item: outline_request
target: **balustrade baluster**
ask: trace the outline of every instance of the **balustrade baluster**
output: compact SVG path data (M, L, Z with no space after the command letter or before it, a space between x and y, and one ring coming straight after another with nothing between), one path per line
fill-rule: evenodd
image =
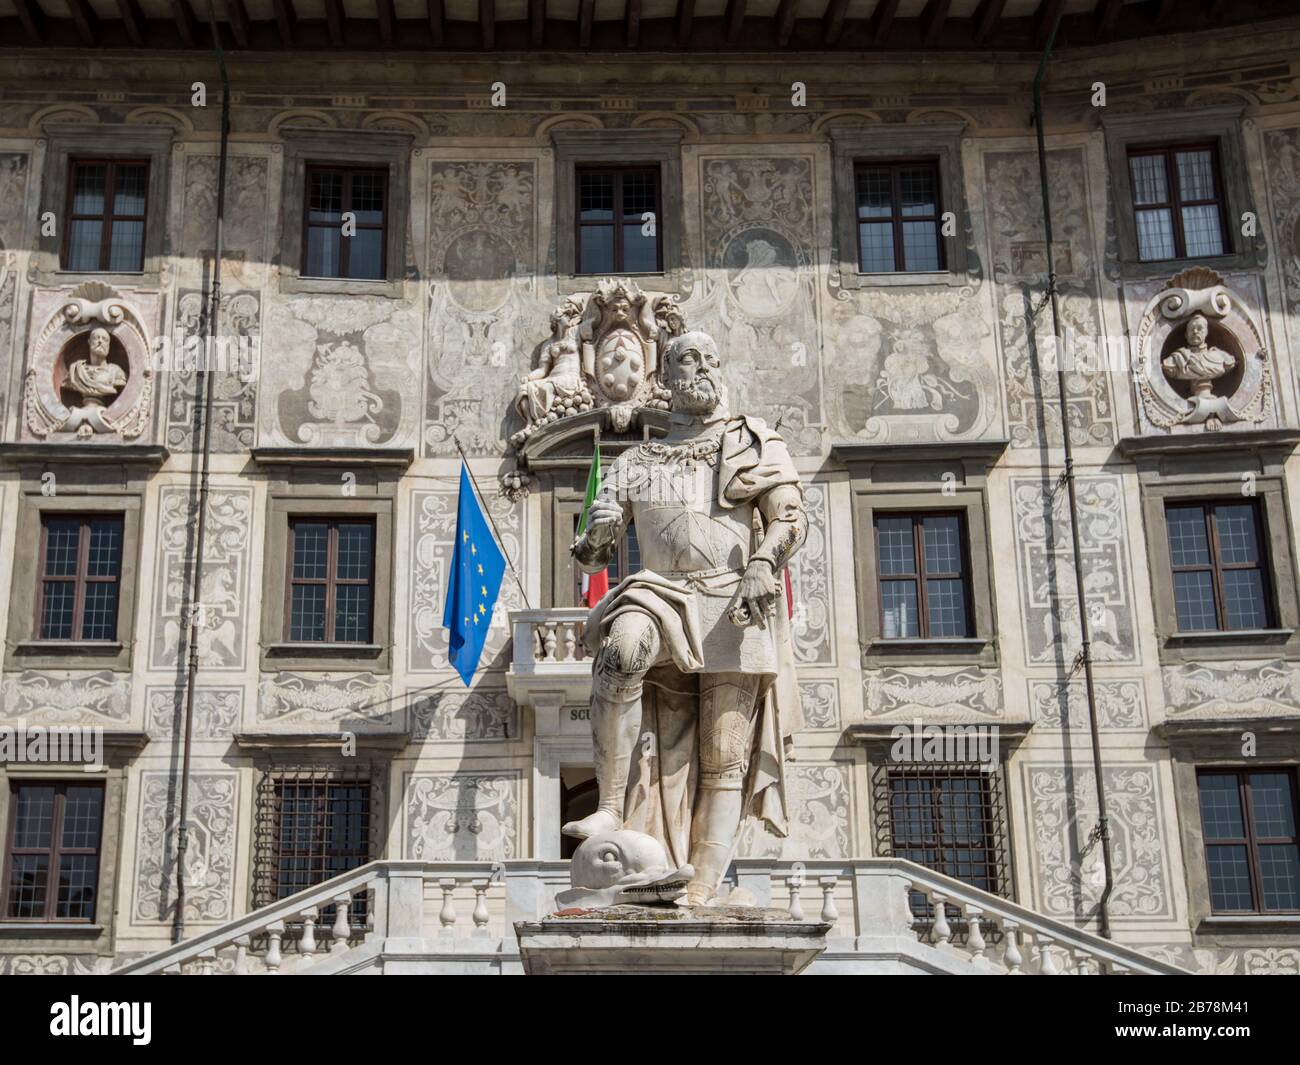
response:
M473 922L475 926L475 935L486 936L490 917L487 902L487 892L491 880L473 883L476 896L476 900L472 915Z
M981 926L982 908L969 904L964 904L962 911L967 923L967 949L971 956L973 961L982 962L989 960L985 957L986 944Z
M246 935L239 935L234 941L236 948L236 956L233 971L234 975L245 975L249 973L248 956L248 951L250 944L250 937Z
M1061 971L1057 966L1053 952L1054 941L1051 937L1040 933L1036 936L1038 951L1039 975L1059 975Z
M1018 945L1019 931L1018 922L1008 919L1003 919L1002 924L1004 939L1003 962L1010 974L1022 975L1023 957Z
M317 948L315 926L320 913L317 906L302 910L299 915L303 920L302 934L299 943L299 953L310 961Z
M822 876L819 880L823 895L823 902L821 912L821 921L833 925L837 922L839 916L834 897L834 891L838 880L838 876Z
M199 957L199 975L214 975L216 958L216 951L213 947L200 952Z
M332 940L330 946L330 953L337 953L347 949L351 931L350 926L351 893L343 893L333 897L332 901L335 907L335 919L332 928Z
M443 878L438 881L443 894L443 900L439 918L444 933L451 935L457 917L452 897L457 881L453 878Z
M803 883L803 877L797 874L787 877L787 885L789 893L789 900L788 911L792 919L800 922L806 920L802 905L801 894Z
M935 891L928 894L928 899L933 907L934 919L932 929L932 937L935 944L942 946L950 943L952 932L946 913L947 896L941 892Z
M543 661L550 662L555 662L556 632L556 625L549 623L542 623L540 627L542 635Z
M284 921L276 921L269 925L266 930L269 938L269 945L264 962L269 973L274 974L282 965L281 942L285 929Z
M571 622L564 625L564 662L572 662L576 660L576 623Z

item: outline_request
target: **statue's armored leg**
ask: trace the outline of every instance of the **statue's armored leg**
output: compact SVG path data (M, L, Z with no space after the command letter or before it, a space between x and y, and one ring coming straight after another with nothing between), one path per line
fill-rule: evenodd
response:
M700 781L692 829L691 864L696 872L687 889L686 903L701 904L713 900L731 859L743 813L743 788L752 744L760 677L736 673L723 673L702 677L699 721Z
M593 666L593 693L591 703L594 769L598 787L598 809L591 815L562 825L562 833L583 839L623 827L627 787L642 717L641 695L644 675L654 663L660 651L660 638L655 620L642 611L630 611L619 615L614 621L596 656Z

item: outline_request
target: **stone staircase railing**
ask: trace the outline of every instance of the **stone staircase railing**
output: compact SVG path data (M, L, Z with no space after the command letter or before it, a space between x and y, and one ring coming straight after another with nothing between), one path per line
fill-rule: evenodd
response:
M505 974L522 972L513 922L540 919L555 910L554 894L568 886L568 861L440 862L377 861L113 970L120 974L320 974L422 972ZM830 923L826 952L806 971L813 973L917 972L967 974L1174 974L1184 970L903 860L883 858L803 862L737 859L728 882L758 904L787 910L794 919ZM918 895L928 903L930 916L919 920L911 908ZM364 898L365 924L351 919Z
M1186 970L944 875L903 859L876 858L841 861L768 862L756 859L737 859L733 866L737 885L748 889L760 905L784 906L796 919L818 919L833 924L826 952L808 972L890 971L890 966L878 964L897 949L908 962L892 971L913 971L1058 975L1188 974ZM918 917L912 909L918 895L930 914ZM852 907L851 915L840 912L845 902Z

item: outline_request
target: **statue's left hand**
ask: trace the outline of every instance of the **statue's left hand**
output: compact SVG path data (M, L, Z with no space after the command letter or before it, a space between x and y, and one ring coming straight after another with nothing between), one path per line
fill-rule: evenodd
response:
M765 628L767 618L774 616L777 602L777 588L774 573L771 564L761 559L755 559L750 561L741 580L737 595L738 604L742 605L748 612L750 620Z

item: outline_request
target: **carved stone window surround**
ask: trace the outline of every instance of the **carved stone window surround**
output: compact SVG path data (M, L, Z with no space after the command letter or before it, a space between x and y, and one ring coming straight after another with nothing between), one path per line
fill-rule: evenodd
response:
M908 665L964 665L996 666L998 659L995 600L987 516L987 470L1006 447L1006 440L934 445L837 445L833 450L849 469L852 496L859 635L863 668ZM975 636L967 638L884 639L881 630L874 522L876 511L962 511L968 540L969 580Z
M119 902L119 870L123 837L129 764L148 742L145 734L130 732L107 732L103 738L104 768L89 773L81 766L11 763L0 767L0 833L8 830L11 796L10 781L66 783L103 782L105 792L99 851L98 893L94 923L5 921L0 915L0 954L64 953L94 954L105 958L116 953L114 938ZM130 886L124 880L122 890Z
M1123 115L1102 113L1101 122L1105 140L1111 204L1118 247L1116 266L1121 278L1133 280L1165 276L1192 262L1222 272L1263 268L1268 258L1263 236L1245 237L1240 232L1242 212L1260 210L1252 191L1241 128L1243 105L1229 105L1187 110ZM1128 151L1131 146L1155 147L1193 141L1215 141L1224 188L1225 240L1233 251L1220 256L1146 262L1139 259Z
M1284 470L1285 459L1300 438L1296 430L1259 430L1246 432L1223 432L1160 438L1136 437L1120 441L1120 452L1136 460L1140 489L1160 661L1165 665L1258 657L1300 659L1300 593ZM1166 516L1168 503L1202 501L1237 501L1252 497L1258 506L1264 529L1275 625L1274 629L1182 632L1178 630ZM1253 497L1243 496L1243 488L1253 484Z
M832 261L837 264L841 288L852 289L886 286L967 285L970 260L966 237L969 227L960 141L967 124L963 122L945 122L895 127L832 127L834 229L835 247ZM941 206L957 216L954 236L942 237L946 270L925 272L861 273L858 252L855 164L911 158L935 160L938 164Z
M158 288L165 247L168 190L170 185L170 158L175 131L171 127L150 125L112 126L75 123L51 123L44 126L49 139L41 197L40 213L52 212L58 222L55 235L38 235L38 249L34 258L35 283L42 285L73 285L111 277L134 288ZM60 262L68 201L69 160L80 157L138 158L149 161L143 268L142 272L93 271L63 271Z
M363 670L385 675L391 672L393 618L392 609L396 486L411 457L411 451L386 451L372 456L328 449L258 449L253 457L269 474L260 647L261 670L270 672L287 671L309 672ZM284 640L286 567L290 518L297 517L367 517L375 522L373 577L372 634L370 643L297 643ZM346 472L356 477L354 485L344 482ZM356 494L344 495L345 488Z
M406 278L406 253L410 206L411 136L387 131L309 129L289 127L282 129L284 158L277 262L280 293L305 293L402 297ZM300 272L303 261L303 207L306 190L306 169L308 162L334 165L387 166L388 176L385 226L386 230L385 280L368 280L302 277Z
M21 462L17 530L4 662L5 669L106 669L118 672L130 672L135 644L135 611L140 566L141 514L149 466L127 462L102 453L97 464L88 466L70 454L43 462ZM38 640L35 614L42 515L76 513L122 514L123 540L119 585L117 633L114 641ZM42 494L47 483L55 485L55 495ZM45 473L53 473L53 482L42 481Z
M659 166L662 217L656 220L661 240L662 270L654 273L620 274L637 280L648 292L683 292L683 218L682 131L665 129L625 130L558 129L551 134L555 157L555 194L556 272L560 294L592 292L600 278L596 275L576 274L575 222L576 170L580 164L602 164L617 165L646 164Z
M1294 724L1281 728L1256 721L1229 722L1219 721L1199 729L1169 730L1171 762L1182 843L1189 904L1188 920L1195 947L1300 946L1300 914L1254 914L1228 915L1211 913L1197 773L1198 769L1248 769L1264 767L1296 767L1300 762L1296 749L1300 728ZM1258 733L1257 755L1248 761L1242 758L1241 733L1245 728Z

